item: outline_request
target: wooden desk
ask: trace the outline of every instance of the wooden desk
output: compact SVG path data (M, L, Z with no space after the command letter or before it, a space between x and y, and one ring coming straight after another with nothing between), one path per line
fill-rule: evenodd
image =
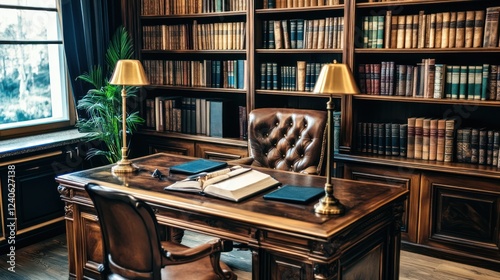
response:
M85 183L94 182L126 192L146 201L153 207L161 224L197 231L247 244L253 249L253 279L399 279L400 228L403 206L407 191L393 186L338 179L334 179L335 196L346 206L346 214L342 216L325 216L315 214L313 208L314 202L309 205L299 205L264 200L261 193L239 203L187 193L163 191L163 187L185 176L171 174L168 180L160 181L150 175L156 167L164 174L169 174L168 167L187 161L193 158L163 154L156 154L134 160L141 169L140 173L120 179L111 174L111 165L56 177L64 204L68 245L70 278L82 279L83 277L98 278L97 268L103 257L100 230L93 206L84 189ZM323 187L325 181L324 177L261 169L271 174L282 183Z

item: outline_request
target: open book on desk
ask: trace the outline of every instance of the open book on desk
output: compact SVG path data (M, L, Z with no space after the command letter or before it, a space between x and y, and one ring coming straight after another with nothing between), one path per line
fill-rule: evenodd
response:
M236 166L237 167L228 168L210 173L202 174L199 176L193 175L184 180L175 183L164 188L167 190L189 192L194 192L217 197L237 202L254 194L279 184L279 182L270 175L253 169Z

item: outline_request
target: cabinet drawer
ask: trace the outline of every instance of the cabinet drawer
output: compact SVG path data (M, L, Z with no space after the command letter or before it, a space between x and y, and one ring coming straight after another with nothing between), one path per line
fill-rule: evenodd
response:
M223 161L239 159L247 156L248 152L247 147L233 146L203 143L196 143L196 156L203 158L217 160L221 160Z
M418 223L419 207L418 208L419 197L420 173L416 172L406 172L396 169L369 166L346 163L344 168L345 172L345 178L362 181L380 183L390 184L399 186L410 191L408 198L405 202L405 211L403 216L402 235L402 239L412 242L417 242Z

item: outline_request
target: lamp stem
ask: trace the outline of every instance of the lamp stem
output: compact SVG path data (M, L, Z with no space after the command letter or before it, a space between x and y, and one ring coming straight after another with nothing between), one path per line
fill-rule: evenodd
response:
M127 132L126 120L127 114L126 107L126 100L127 94L124 84L121 91L122 103L122 142L121 155L121 159L114 167L113 165L112 171L116 173L128 173L136 171L138 168L134 167L131 161L127 159L127 155L128 151L127 146L127 138L126 140Z
M125 86L124 84L122 87L121 93L122 101L122 160L127 158L127 143L126 134L127 136L126 129L126 117L127 113L126 108L126 95L127 97Z
M321 214L334 214L336 215L345 213L345 208L334 196L334 191L333 186L331 182L331 165L333 158L331 151L332 141L331 133L332 121L332 115L334 106L331 94L327 103L327 147L326 151L327 153L326 172L325 195L315 206L315 212Z

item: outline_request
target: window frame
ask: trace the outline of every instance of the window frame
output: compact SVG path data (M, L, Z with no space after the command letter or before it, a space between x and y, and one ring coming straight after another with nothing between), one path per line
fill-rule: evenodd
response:
M75 103L72 91L64 49L64 39L59 40L28 40L24 41L12 40L0 40L0 45L12 44L16 45L39 44L51 45L58 44L60 49L60 54L59 63L62 70L59 74L61 82L61 89L66 92L61 93L62 98L65 93L66 97L66 104L62 109L67 111L67 119L58 120L56 119L48 120L47 122L43 123L28 125L22 125L17 127L2 129L0 129L0 139L12 138L18 136L33 135L75 127L76 119L76 112ZM45 11L56 12L59 23L59 27L61 35L63 34L62 13L60 0L55 0L56 7L52 8L32 6L24 6L0 4L0 8L5 8L18 10Z

